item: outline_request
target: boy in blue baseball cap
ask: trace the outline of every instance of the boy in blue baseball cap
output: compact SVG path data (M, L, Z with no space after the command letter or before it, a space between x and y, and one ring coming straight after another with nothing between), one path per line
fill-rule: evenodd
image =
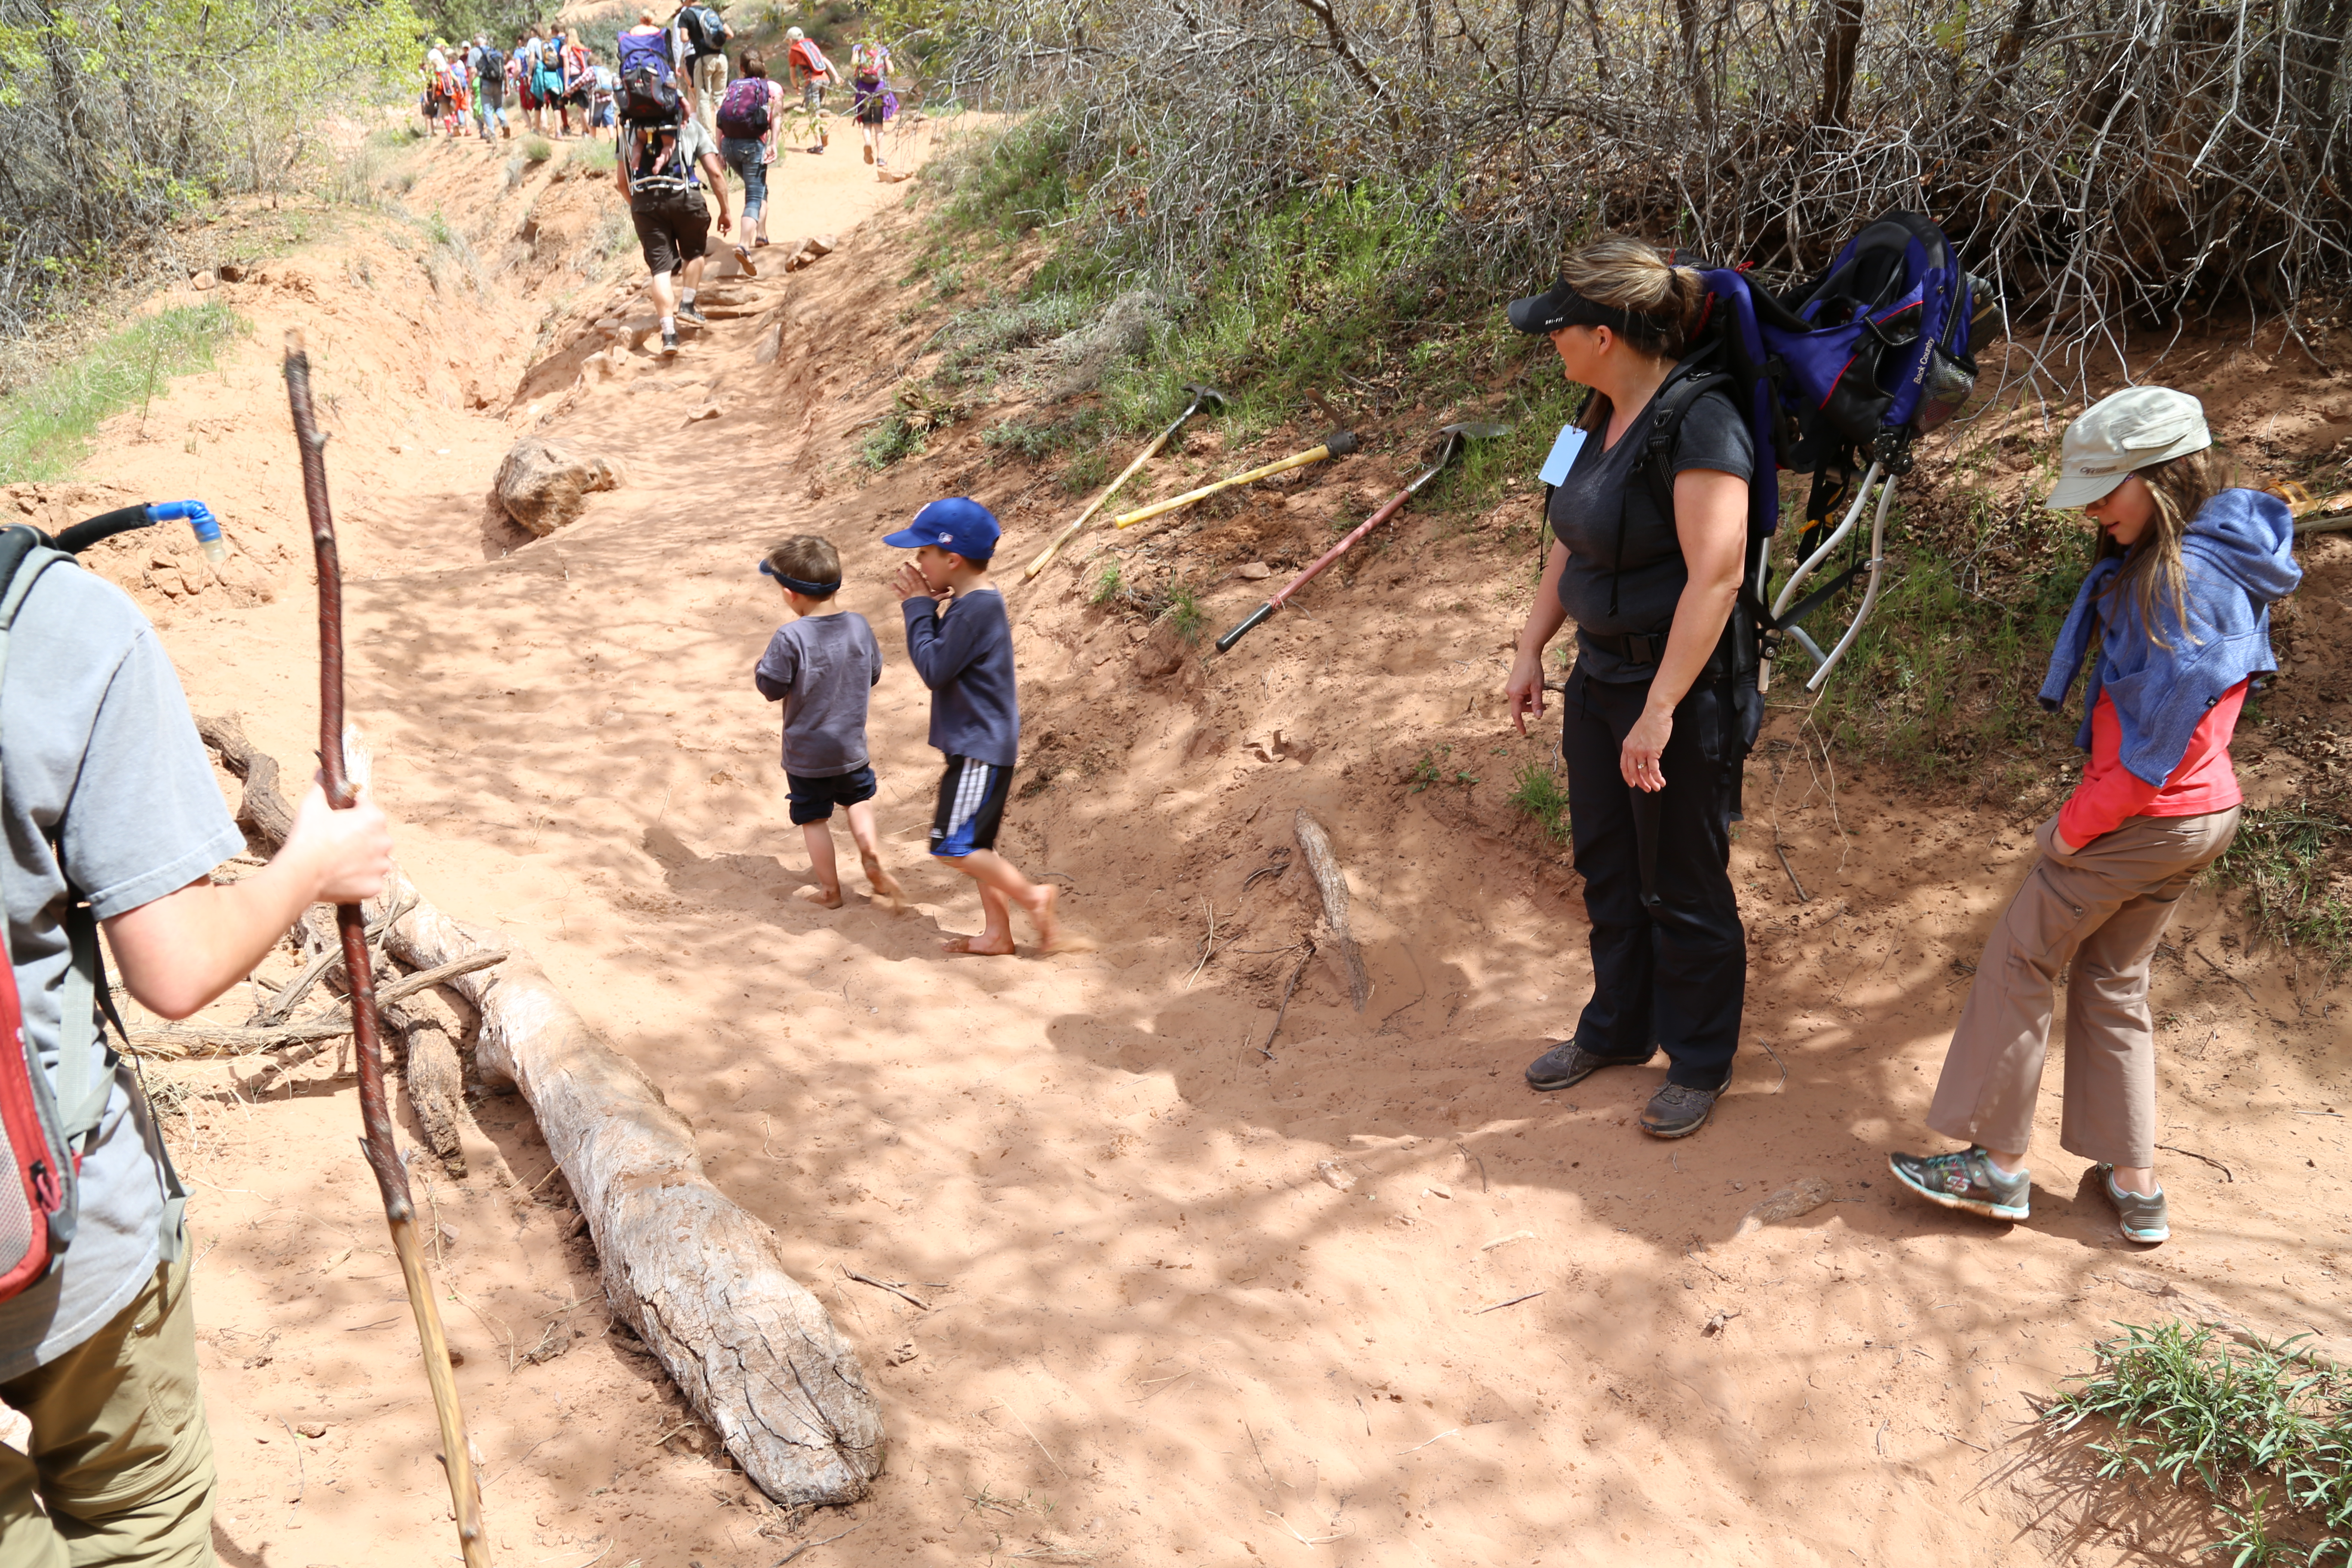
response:
M1018 752L1019 721L1011 628L1003 600L987 573L1002 531L988 509L965 497L929 501L905 528L886 536L884 544L916 552L897 572L891 586L902 604L910 661L934 695L929 741L947 756L929 844L931 855L951 863L978 883L985 925L979 936L955 938L943 944L950 953L1009 956L1014 952L1010 908L1018 903L1035 927L1041 952L1054 952L1059 943L1055 887L1033 883L993 849Z

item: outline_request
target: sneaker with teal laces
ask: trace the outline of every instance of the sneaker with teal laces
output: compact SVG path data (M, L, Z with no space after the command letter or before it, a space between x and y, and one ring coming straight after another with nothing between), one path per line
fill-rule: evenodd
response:
M2146 1245L2160 1244L2169 1238L2166 1195L2160 1186L2154 1194L2142 1194L2121 1189L2116 1184L2112 1164L2101 1163L2096 1168L2102 1189L2117 1212L2121 1231L2127 1239Z

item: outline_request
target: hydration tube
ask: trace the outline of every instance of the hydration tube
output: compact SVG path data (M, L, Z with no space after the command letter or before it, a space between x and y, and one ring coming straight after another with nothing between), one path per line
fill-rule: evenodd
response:
M60 531L54 541L58 548L75 554L101 540L162 521L187 520L207 560L216 566L226 562L228 552L218 522L204 501L191 500L123 507L86 520Z
M151 521L188 521L207 561L217 567L227 560L228 552L218 521L202 500L189 500L176 501L152 503L145 509Z

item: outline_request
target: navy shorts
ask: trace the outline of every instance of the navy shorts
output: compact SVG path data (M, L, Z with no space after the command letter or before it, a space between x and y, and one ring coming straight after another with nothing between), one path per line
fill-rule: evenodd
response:
M1014 769L961 756L950 756L940 783L934 821L929 836L929 852L936 857L961 858L980 849L993 850Z
M877 777L870 764L844 774L813 778L787 773L790 822L797 826L829 821L836 805L845 807L871 800L877 792Z

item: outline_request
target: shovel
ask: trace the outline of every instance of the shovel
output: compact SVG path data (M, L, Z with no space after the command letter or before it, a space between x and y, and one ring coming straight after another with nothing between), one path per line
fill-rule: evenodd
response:
M1228 403L1223 393L1205 385L1188 384L1183 389L1193 394L1193 402L1112 481L1091 500L1082 512L1056 536L1024 572L1024 581L1033 580L1054 558L1062 547L1080 531L1097 510L1205 405L1212 405L1221 412Z
M1219 654L1229 651L1244 636L1268 618L1296 593L1373 530L1391 519L1416 492L1443 471L1470 440L1490 438L1508 434L1509 426L1492 423L1458 423L1445 426L1438 433L1445 441L1436 462L1382 506L1326 553L1297 574L1272 598L1217 640L1214 646Z
M1337 431L1327 437L1321 444L1302 453L1236 475L1117 518L1113 525L1120 529L1182 509L1222 491L1332 458L1347 456L1359 448L1359 440L1351 432Z

